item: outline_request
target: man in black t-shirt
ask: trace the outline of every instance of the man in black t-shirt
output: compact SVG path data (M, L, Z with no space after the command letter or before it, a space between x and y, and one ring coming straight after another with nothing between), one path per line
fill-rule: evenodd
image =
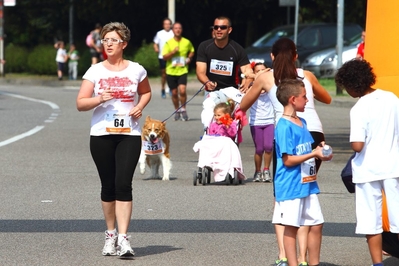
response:
M230 18L224 17L219 17L215 19L213 27L213 34L214 38L205 41L200 44L197 51L196 72L198 80L207 87L204 89L211 91L232 86L238 88L240 81L238 74L240 70L246 77L246 73L250 73L252 72L248 58L242 46L228 37L232 30ZM243 92L246 91L251 80L249 78L244 86L239 89Z

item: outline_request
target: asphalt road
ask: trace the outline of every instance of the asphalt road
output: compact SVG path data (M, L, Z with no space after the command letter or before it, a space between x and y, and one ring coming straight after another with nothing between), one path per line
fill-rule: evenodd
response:
M47 84L28 82L0 82L0 147L1 151L0 222L0 265L217 265L271 265L277 256L277 246L271 221L273 204L272 184L252 183L254 149L248 126L244 130L244 142L239 146L247 179L243 185L236 186L212 185L194 187L192 182L198 156L192 148L202 133L200 118L203 97L199 94L188 105L188 113L191 120L186 122L167 120L167 127L171 135L171 157L173 164L170 181L150 180L137 170L133 180L134 194L134 208L130 231L133 247L136 253L135 261L126 261L101 255L105 226L100 204L100 183L88 149L91 112L79 113L74 105L79 83L67 82ZM348 143L349 123L348 116L352 100L335 98L331 106L317 105L318 112L322 120L327 140L334 150L334 160L323 163L318 178L321 193L319 197L325 219L320 265L331 266L341 265L354 266L370 265L371 261L364 236L355 235L354 197L346 191L340 179L340 172L351 153ZM159 83L153 82L154 96L144 114L160 120L166 119L173 111L171 99L160 99ZM399 261L385 256L386 265L399 265ZM194 81L189 88L189 97L200 87Z

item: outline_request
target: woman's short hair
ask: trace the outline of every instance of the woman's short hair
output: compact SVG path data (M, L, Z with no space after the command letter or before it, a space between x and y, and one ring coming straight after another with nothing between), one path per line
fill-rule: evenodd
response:
M102 27L101 34L100 33L102 40L106 34L110 32L114 31L120 36L123 41L128 42L130 41L130 37L131 37L129 28L123 23L121 22L111 22Z

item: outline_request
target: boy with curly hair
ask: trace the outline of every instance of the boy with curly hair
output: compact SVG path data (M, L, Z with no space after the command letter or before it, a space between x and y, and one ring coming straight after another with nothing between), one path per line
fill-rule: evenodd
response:
M362 60L352 60L345 63L338 71L335 77L336 84L347 91L350 96L359 99L350 112L350 137L351 147L357 153L352 161L353 181L356 187L356 234L366 234L370 254L374 266L382 266L382 235L383 230L382 223L382 193L385 192L388 210L388 216L390 224L390 232L399 234L399 166L398 162L399 154L399 98L391 92L372 88L376 81L376 76L369 62Z

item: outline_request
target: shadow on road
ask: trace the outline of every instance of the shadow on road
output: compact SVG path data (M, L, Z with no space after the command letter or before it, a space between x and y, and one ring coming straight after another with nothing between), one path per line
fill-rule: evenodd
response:
M271 221L247 220L168 220L154 219L152 220L132 220L129 232L144 233L148 232L151 233L222 233L267 234L274 234L274 228ZM104 230L104 220L0 220L0 233L19 233L23 232L35 233L44 232L42 233L63 232L99 232ZM362 237L355 234L355 223L325 223L323 229L323 236L352 237Z

